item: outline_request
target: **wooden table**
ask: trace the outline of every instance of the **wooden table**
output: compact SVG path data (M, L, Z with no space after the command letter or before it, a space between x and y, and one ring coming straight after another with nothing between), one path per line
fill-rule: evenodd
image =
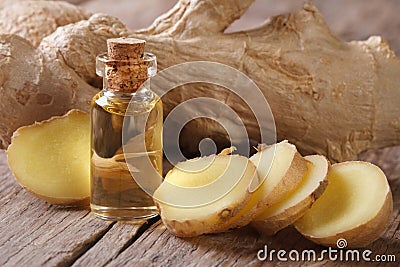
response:
M30 195L16 183L8 168L4 152L0 152L0 266L144 266L250 266L273 265L269 260L261 262L257 257L257 252L266 245L271 249L298 250L313 249L320 253L324 248L307 240L290 227L280 232L274 237L262 238L251 228L247 227L226 233L183 239L172 236L165 228L158 218L136 224L127 224L100 220L87 210L64 208L48 204ZM381 238L368 247L374 254L396 255L397 263L380 263L386 266L400 266L400 147L366 152L361 158L372 162L382 167L388 177L393 192L394 210L390 225ZM301 261L295 262L291 261L283 262L275 258L274 265L294 266L311 264L331 266L354 265L365 264L365 262L350 262L325 260L318 262Z

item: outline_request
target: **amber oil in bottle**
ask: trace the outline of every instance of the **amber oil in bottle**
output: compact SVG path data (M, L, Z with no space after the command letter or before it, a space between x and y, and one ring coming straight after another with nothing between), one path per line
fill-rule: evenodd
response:
M103 76L103 90L94 97L91 103L91 209L100 218L112 220L139 220L149 218L158 214L150 193L156 189L161 182L162 168L162 103L159 97L150 90L146 81L149 74L155 73L156 65L155 56L144 52L145 41L130 38L117 38L107 40L108 50L107 55L100 55L97 59L97 73Z

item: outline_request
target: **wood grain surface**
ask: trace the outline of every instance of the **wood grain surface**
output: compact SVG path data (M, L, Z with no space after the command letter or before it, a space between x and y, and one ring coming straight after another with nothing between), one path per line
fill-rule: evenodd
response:
M62 208L48 204L30 195L16 183L7 166L5 153L0 151L0 266L248 266L274 265L279 266L296 266L314 264L318 266L344 266L365 265L364 261L332 261L327 258L318 262L306 261L278 261L275 257L273 263L268 260L260 261L257 257L257 252L266 246L270 249L290 251L294 249L300 251L312 249L319 253L325 248L312 243L304 238L291 227L283 230L273 237L261 237L249 226L229 232L184 239L177 238L169 233L158 218L135 224L127 224L103 221L94 217L89 211L70 208ZM371 258L377 254L395 255L397 262L380 263L379 266L398 266L400 261L400 146L365 153L359 158L380 165L388 177L393 194L394 208L391 223L381 238L366 248L372 251Z

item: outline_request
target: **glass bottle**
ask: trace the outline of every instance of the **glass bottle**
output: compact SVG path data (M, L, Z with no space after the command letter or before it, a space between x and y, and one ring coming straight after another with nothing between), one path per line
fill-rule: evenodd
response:
M145 219L158 215L157 210L150 194L159 186L162 180L162 128L163 124L162 103L159 97L149 89L148 77L156 74L156 57L149 53L144 53L144 41L131 38L116 38L107 40L108 53L99 55L96 60L96 73L103 77L103 90L93 97L91 104L91 210L100 218L112 220L136 220Z

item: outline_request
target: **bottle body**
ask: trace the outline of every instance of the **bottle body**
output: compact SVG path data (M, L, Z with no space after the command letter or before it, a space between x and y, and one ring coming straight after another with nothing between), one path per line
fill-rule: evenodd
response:
M91 103L91 209L100 218L113 220L133 220L150 218L158 214L150 193L161 183L162 171L162 103L159 96L144 87L131 94L122 94L110 92L106 88L95 96Z

